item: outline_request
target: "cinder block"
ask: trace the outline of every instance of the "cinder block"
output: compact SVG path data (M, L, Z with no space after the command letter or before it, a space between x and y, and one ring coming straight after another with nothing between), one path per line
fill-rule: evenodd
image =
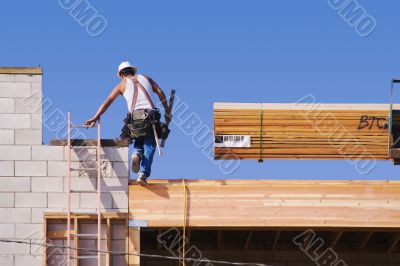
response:
M128 157L129 151L128 147L105 147L103 148L104 152L104 159L111 161L128 161Z
M129 165L128 161L124 161L126 162L112 162L112 172L111 176L114 177L129 177L130 171Z
M5 255L13 254L16 258L18 255L25 254L29 254L30 252L30 245L24 244L14 243L10 243L0 242L0 254ZM24 266L28 265L30 266L30 264L25 264Z
M13 130L4 129L0 130L0 145L5 144L14 144L14 130Z
M18 144L38 145L41 145L42 143L42 131L38 129L17 129L15 132L15 143Z
M35 114L40 114L42 109L42 101L41 94L37 93L36 94L32 94L32 96L27 98L15 98L15 113L19 113L32 114L37 113Z
M63 185L64 187L63 181L63 177L32 177L31 180L31 191L34 192L63 192Z
M32 239L41 240L44 238L43 231L43 224L16 224L15 238L17 239L34 240Z
M64 211L63 208L32 208L32 218L31 222L34 223L43 223L44 221L44 213L53 212L62 212Z
M26 193L20 192L22 193L15 193L15 207L47 207L47 194L45 193Z
M127 193L128 191L128 178L105 178L103 179L102 192L122 192Z
M118 209L121 211L127 211L128 207L128 195L129 194L121 192L123 193L111 193L112 197L112 206L114 209Z
M33 266L42 266L43 264L42 260L43 256L27 255L16 255L15 258L15 265L13 266L28 266L26 265ZM28 245L27 245L28 247L30 246Z
M71 180L71 189L77 191L96 191L97 184L97 180L96 178L80 177L72 177ZM66 176L64 179L64 192L66 192L68 187L67 181L68 183L68 179Z
M13 97L11 98L18 97L29 97L31 94L31 84L28 82L0 82L0 97Z
M51 208L67 208L67 193L48 193L48 207ZM72 193L71 198L71 204L72 208L79 208L79 201L80 195L77 193Z
M7 266L5 265L13 266L14 264L14 256L12 255L0 255L0 265L4 265Z
M42 80L38 81L34 80L36 81L31 82L31 91L32 95L42 95Z
M6 208L10 207L9 208L15 207L14 204L14 193L7 192L4 192L0 193L0 207Z
M6 224L11 223L30 223L31 221L31 209L29 208L0 208L0 223Z
M0 145L0 160L30 160L31 158L31 147L29 146L24 146L4 145Z
M12 98L0 98L0 113L14 113L15 109L14 108L14 99Z
M63 154L64 150L64 148L60 146L50 146L44 145L42 146L33 146L32 149L32 160L39 160L58 161L62 161L64 158Z
M0 238L14 238L15 229L15 225L13 224L0 224ZM4 264L0 264L1 265L3 265Z
M97 194L95 193L81 193L80 196L80 208L84 208L82 209L89 208L96 208L97 206ZM106 209L108 208L112 208L112 199L111 194L107 193L101 193L101 207Z
M0 161L0 176L14 176L14 161Z
M0 128L3 129L29 129L31 126L31 115L29 114L0 114Z
M31 184L30 179L30 177L16 177L10 176L12 177L0 177L0 192L26 192L30 191Z
M0 74L0 82L41 82L42 80L42 75L38 75L20 74Z
M65 161L49 161L48 164L48 175L51 176L67 176L67 162Z
M42 240L32 240L31 243L32 243L31 248L30 254L33 255L40 255L44 256L43 255L45 251L45 247L39 245L35 245L34 243L38 243L39 244L44 242L43 238ZM47 265L49 265L48 263Z
M15 176L47 176L47 162L45 161L16 161L15 164Z
M42 114L32 114L31 117L31 128L34 129L42 129Z

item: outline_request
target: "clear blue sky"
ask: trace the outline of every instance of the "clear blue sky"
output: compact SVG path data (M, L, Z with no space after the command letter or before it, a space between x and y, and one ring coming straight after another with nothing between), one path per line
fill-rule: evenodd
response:
M152 76L168 94L171 88L176 88L182 101L188 104L190 111L198 114L205 124L212 128L212 106L214 102L294 102L311 92L322 103L388 103L390 78L400 75L400 34L399 19L400 1L358 0L359 4L377 21L376 28L368 37L360 37L352 27L329 6L327 0L302 1L292 0L269 1L265 0L243 1L224 0L218 1L205 0L201 1L126 1L89 1L108 22L106 30L98 37L91 37L57 1L26 1L2 1L0 12L0 65L11 66L42 66L44 70L43 96L53 101L53 108L57 108L64 112L71 111L75 122L81 122L92 116L118 80L115 71L120 61L128 60L140 67L140 72ZM394 166L389 162L379 162L373 171L367 176L360 175L348 161L266 161L262 164L252 161L242 161L238 170L230 176L224 176L215 164L204 155L180 129L174 126L163 158L156 157L152 178L165 178L316 179L400 179L400 166ZM118 138L126 110L125 101L120 97L103 117L103 138ZM55 137L55 133L45 129L44 134L44 143Z

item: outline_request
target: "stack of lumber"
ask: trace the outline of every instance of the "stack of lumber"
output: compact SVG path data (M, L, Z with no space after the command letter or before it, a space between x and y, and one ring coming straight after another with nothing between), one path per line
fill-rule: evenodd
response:
M214 145L214 159L316 159L383 160L388 159L388 128L389 104L308 104L304 103L284 104L255 104L233 103L214 103L214 133L216 138ZM224 136L244 136L251 141L242 147L238 147L224 141ZM399 109L399 105L395 105L394 109Z

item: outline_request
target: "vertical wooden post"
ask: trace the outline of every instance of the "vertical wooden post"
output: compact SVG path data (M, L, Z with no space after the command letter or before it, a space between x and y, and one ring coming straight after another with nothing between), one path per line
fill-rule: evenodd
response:
M79 256L79 253L77 249L78 248L80 247L78 245L79 239L77 235L74 235L73 241L74 245L74 250L72 251L74 255L73 255L75 258ZM74 217L74 234L79 234L79 222L78 217ZM78 259L74 259L73 261L73 265L76 266L80 265L79 264Z
M133 228L129 228L129 249L128 249L130 254L136 254L140 253L140 228L136 227L131 227ZM128 265L131 266L140 266L140 257L138 256L129 255L129 261Z
M110 252L111 250L111 245L112 231L111 219L109 218L107 218L106 233L106 248L107 252ZM110 253L107 253L106 256L106 265L109 266L111 265L111 258Z

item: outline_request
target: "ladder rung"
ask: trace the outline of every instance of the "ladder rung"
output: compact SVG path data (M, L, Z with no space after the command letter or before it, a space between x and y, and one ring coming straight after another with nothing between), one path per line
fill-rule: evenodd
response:
M77 233L79 234L71 234L71 236L82 237L96 237L97 239L98 235L99 234L81 234Z
M99 147L95 146L71 146L71 149L96 149Z
M96 168L70 168L71 171L94 171L98 170L97 166Z
M96 128L99 126L97 125L96 125L92 127L90 127L86 125L74 125L72 123L70 127L73 128L87 128L87 129L92 128Z
M71 259L98 259L98 256L78 256L76 257L71 257Z

